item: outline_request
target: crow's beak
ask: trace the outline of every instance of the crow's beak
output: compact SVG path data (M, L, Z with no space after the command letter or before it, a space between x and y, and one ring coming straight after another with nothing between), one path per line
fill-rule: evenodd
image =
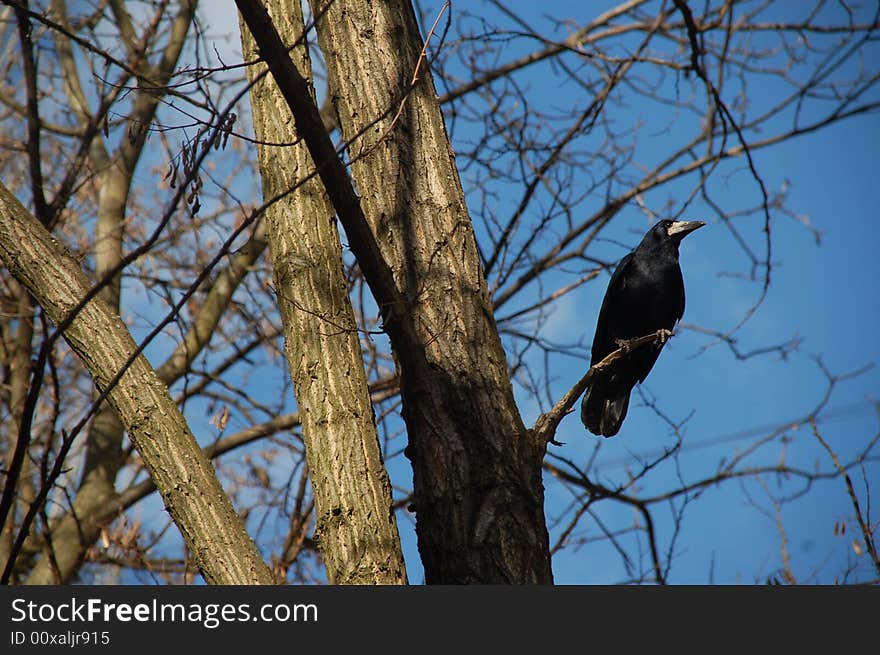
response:
M692 232L706 225L706 223L702 221L675 221L667 229L667 235L679 241Z

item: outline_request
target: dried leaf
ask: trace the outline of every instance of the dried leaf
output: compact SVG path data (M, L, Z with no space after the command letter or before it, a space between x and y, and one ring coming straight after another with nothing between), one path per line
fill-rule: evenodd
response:
M251 472L258 481L262 487L267 488L270 486L270 478L268 473L266 469L260 466L252 465L251 468Z
M224 431L228 421L230 413L228 407L224 405L221 411L210 419L210 424L215 425L220 432Z
M106 527L102 527L100 533L100 537L102 545L105 549L109 548L110 544L109 536L107 532Z
M852 542L852 545L853 549L857 556L861 556L863 554L863 550L861 545L859 541L855 538Z
M219 420L218 427L221 432L225 430L229 417L230 413L228 407L229 406L224 406Z

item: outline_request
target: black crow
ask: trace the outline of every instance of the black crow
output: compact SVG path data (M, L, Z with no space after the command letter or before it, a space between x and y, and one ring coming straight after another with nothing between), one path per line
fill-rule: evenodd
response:
M671 330L683 314L685 306L685 292L679 261L679 244L686 235L706 224L700 221L678 221L664 220L655 224L646 234L638 246L621 260L612 275L601 307L592 346L591 367L620 347L618 342L649 335L661 329ZM582 402L581 419L586 428L595 434L610 437L618 432L627 412L631 390L637 382L643 382L653 366L663 346L663 340L634 349L602 371L596 371Z

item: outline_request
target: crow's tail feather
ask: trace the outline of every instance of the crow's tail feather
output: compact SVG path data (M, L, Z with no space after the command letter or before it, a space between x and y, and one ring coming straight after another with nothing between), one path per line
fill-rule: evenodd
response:
M594 434L609 437L616 435L620 428L628 410L631 388L625 385L616 385L609 379L599 375L587 390L582 401L581 414L581 421L587 429Z

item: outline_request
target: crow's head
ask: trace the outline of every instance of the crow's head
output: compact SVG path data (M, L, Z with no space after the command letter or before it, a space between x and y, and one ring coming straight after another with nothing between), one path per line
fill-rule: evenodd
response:
M692 232L707 224L702 221L681 221L663 220L657 224L661 227L661 232L665 232L666 237L678 243L686 236Z
M648 231L643 240L643 245L652 249L672 245L677 250L678 246L683 238L692 232L707 224L705 222L699 221L682 221L662 220L657 223Z

